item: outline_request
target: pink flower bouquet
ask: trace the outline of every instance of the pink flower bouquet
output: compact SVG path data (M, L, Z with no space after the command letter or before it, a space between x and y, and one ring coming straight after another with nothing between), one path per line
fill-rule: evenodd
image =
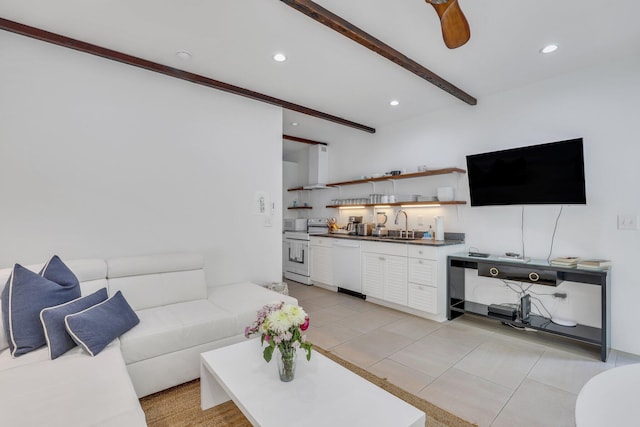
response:
M302 333L308 329L309 325L309 317L301 307L295 305L282 303L266 305L257 312L257 319L252 325L245 328L245 337L249 338L250 336L258 333L261 334L261 344L268 343L263 352L263 357L269 363L276 347L277 347L283 355L289 355L295 352L299 348L303 348L306 352L306 358L310 361L312 345Z

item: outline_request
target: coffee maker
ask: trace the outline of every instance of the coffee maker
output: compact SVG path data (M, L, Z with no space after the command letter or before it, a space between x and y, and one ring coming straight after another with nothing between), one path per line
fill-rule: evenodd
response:
M357 224L362 223L364 217L360 216L349 216L349 218L347 226L347 230L348 234L353 234L354 236L357 232Z

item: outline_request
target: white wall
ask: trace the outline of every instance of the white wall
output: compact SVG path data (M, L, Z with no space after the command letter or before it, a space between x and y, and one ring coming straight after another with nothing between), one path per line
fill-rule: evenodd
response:
M612 345L617 349L640 354L640 325L636 318L636 301L640 300L640 280L636 265L640 256L640 231L617 231L617 214L640 214L640 198L637 186L640 182L640 143L639 139L640 59L632 57L555 78L513 91L481 98L475 108L460 103L459 108L433 113L378 130L375 135L347 132L332 144L330 153L331 181L351 179L356 176L401 169L415 171L418 165L425 164L432 168L457 166L466 169L465 155L579 137L584 137L587 198L587 206L565 206L559 224L552 256L572 255L613 259L612 279ZM471 207L467 205L460 208L410 209L410 226L418 228L417 217L421 215L427 225L435 214L444 215L446 230L466 232L468 245L495 254L521 250L520 207ZM559 206L529 206L525 208L524 235L526 255L546 259ZM598 324L599 301L591 286L576 287L566 284L569 295L567 301L547 301L548 306L558 314L589 324ZM437 185L452 184L457 187L458 199L469 201L467 175L456 178L423 179L398 181L396 190L404 193L433 194ZM324 206L327 200L338 197L337 189L314 193L314 206ZM372 192L371 184L342 188L343 195L366 195ZM337 215L336 209L319 209L314 215ZM496 285L497 295L510 295L502 286ZM378 186L384 193L392 189ZM372 210L361 213L370 217ZM357 213L348 210L343 216ZM329 135L325 139L331 142L333 137Z
M0 31L0 160L0 192L2 199L0 214L0 265L41 262L55 252L64 258L105 257L178 251L205 251L209 281L218 284L247 280L263 282L281 279L281 250L272 250L281 247L282 190L282 114L281 109L126 65ZM264 227L265 216L253 214L255 191L265 191L276 205L271 227Z

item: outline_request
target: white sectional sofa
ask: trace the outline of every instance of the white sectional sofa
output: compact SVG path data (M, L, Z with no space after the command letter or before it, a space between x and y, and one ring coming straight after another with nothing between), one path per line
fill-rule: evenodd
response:
M297 305L296 300L250 283L241 283L208 288L200 254L168 254L150 256L64 261L79 279L83 296L106 286L110 296L120 290L141 322L93 358L77 347L54 360L50 360L47 348L42 348L17 358L10 356L4 330L0 334L0 416L6 425L85 426L89 425L128 426L147 425L137 398L195 379L199 377L199 353L244 340L244 328L255 320L256 311L266 304L284 300ZM11 269L0 270L0 292L11 274ZM26 266L36 273L41 266Z

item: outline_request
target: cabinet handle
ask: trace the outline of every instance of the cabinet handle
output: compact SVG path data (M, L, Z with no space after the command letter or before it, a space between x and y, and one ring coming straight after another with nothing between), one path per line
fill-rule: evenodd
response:
M419 264L423 264L425 263L421 260L419 260L418 262Z
M421 250L418 251L419 254L423 254L423 251Z
M384 261L386 259L383 257L379 257L380 262L381 261Z

